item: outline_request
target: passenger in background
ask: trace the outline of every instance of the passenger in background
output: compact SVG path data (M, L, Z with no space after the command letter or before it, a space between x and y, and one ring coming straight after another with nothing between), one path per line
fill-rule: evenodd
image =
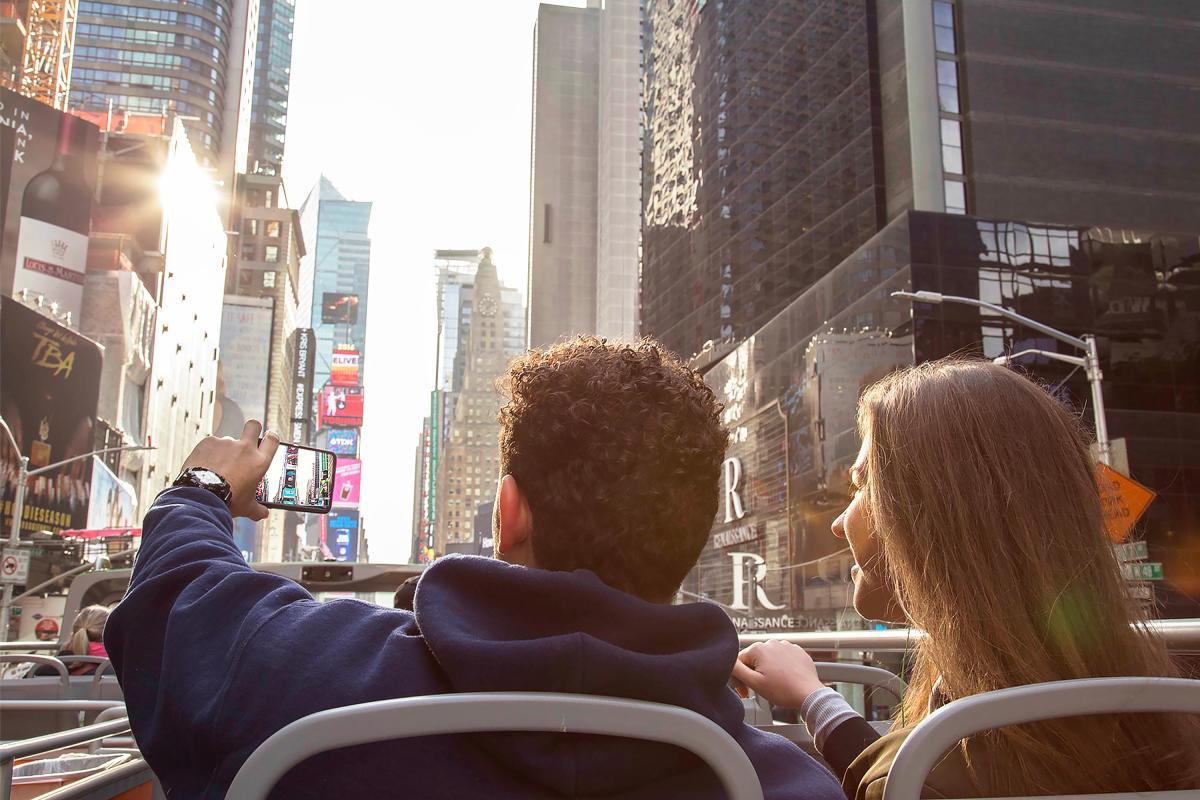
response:
M80 655L107 658L108 655L103 642L104 629L110 614L110 608L99 605L92 605L83 609L77 614L72 626L72 635L65 648L58 652L58 656ZM94 673L98 665L90 663L68 665L71 675L86 675ZM38 677L59 674L52 667L42 666L32 673Z
M393 607L397 609L412 611L414 607L415 595L419 576L415 576L405 580L397 589L394 595Z
M776 641L752 645L741 652L734 676L775 703L799 708L822 754L840 776L850 800L878 800L899 747L913 727L940 705L975 694L1038 682L1114 676L1179 677L1163 643L1147 630L1143 614L1129 596L1106 532L1087 433L1069 410L1027 378L985 361L943 360L895 373L867 389L858 406L862 449L851 471L853 500L832 527L853 551L854 606L867 619L907 624L925 631L916 646L912 682L890 732L881 737L834 692L819 682L811 658L798 646ZM969 737L934 768L925 785L932 796L952 797L1200 789L1200 719L1185 714L1096 715L1010 727Z
M197 445L176 485L158 498L143 525L142 545L127 596L114 611L106 636L140 750L171 797L222 797L242 763L267 737L300 717L325 709L389 698L458 692L549 691L615 696L685 707L715 722L745 749L769 799L842 800L835 778L792 742L745 725L743 705L728 685L739 645L730 617L712 603L673 605L671 601L708 540L728 438L715 397L700 377L654 343L620 344L584 338L518 357L508 370L499 444L501 471L493 521L496 558L447 556L431 564L421 576L412 613L344 599L321 604L294 582L250 569L232 541L232 515L266 517L254 494L279 441L250 422L239 440L209 438ZM713 772L696 757L670 745L620 738L543 733L421 737L339 750L309 759L287 774L274 791L278 797L551 798L565 797L712 800L726 796Z

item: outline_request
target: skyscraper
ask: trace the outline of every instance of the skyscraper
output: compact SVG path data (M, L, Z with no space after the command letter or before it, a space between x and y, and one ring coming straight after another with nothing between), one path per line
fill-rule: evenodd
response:
M629 338L636 335L640 184L641 16L638 0L592 0L586 8L540 5L534 38L534 58L528 332L531 346L543 346L570 334L587 333Z
M260 0L256 52L254 72L249 151L246 167L247 172L279 176L282 168L287 118L295 9L295 0Z
M1190 177L1200 171L1200 150L1184 140L1200 126L1200 110L1186 98L1196 70L1170 54L1194 51L1195 10L1134 2L1021 6L941 0L810 3L687 3L647 0L646 134L644 168L641 329L688 357L710 341L728 346L747 337L892 219L909 209L1056 222L1140 226L1183 231L1200 215L1200 195Z
M189 135L203 164L218 168L230 191L234 173L244 170L249 140L251 95L259 8L259 0L209 0L200 3L177 0L80 0L70 98L71 108L93 111L124 110L133 112L174 113L187 119Z
M474 280L471 319L466 339L459 344L465 355L462 384L458 391L443 450L438 465L435 551L444 555L451 546L474 541L474 521L478 506L494 497L498 460L497 436L500 399L494 385L495 379L503 373L510 356L506 353L501 288L490 249L484 248Z

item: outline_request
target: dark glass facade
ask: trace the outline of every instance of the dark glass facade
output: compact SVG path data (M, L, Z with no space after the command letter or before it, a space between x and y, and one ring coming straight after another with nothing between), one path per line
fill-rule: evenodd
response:
M198 155L214 164L218 160L226 90L239 91L236 80L228 84L232 0L192 0L188 3L80 0L70 96L70 107L90 111L107 111L111 99L113 109L155 114L171 109L181 116L196 118L189 122L189 131Z
M897 367L966 351L991 357L1028 348L1067 350L1063 345L968 306L915 304L889 297L897 289L929 290L987 300L1074 334L1095 333L1099 338L1110 436L1124 440L1131 476L1159 493L1134 534L1147 540L1150 560L1163 563L1164 580L1154 586L1164 616L1183 617L1200 615L1200 237L1121 229L1069 227L909 211L894 220L724 358L701 367L726 408L744 517L719 508L711 539L684 588L726 605L738 626L773 630L855 628L865 625L850 608L849 557L829 526L849 502L847 472L860 447L855 427L856 400L866 386ZM1020 362L1090 423L1090 393L1083 375L1060 363L1031 357ZM760 591L752 592L749 569L757 570Z
M643 189L642 330L684 355L699 352L707 340L731 342L745 338L879 229L883 220L882 159L880 155L871 3L843 1L679 2L652 0L646 4L646 97Z
M248 161L246 168L248 172L275 176L281 174L286 131L295 11L295 0L260 0Z

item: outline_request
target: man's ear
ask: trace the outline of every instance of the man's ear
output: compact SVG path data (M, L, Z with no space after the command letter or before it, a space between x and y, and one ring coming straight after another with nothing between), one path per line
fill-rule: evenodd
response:
M501 480L497 501L497 513L496 548L499 555L519 563L526 563L526 558L517 557L531 552L532 514L525 496L512 475L505 475Z

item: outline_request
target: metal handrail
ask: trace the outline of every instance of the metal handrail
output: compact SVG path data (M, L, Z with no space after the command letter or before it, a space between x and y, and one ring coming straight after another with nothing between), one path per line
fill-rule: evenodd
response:
M63 786L46 794L39 796L38 800L73 800L77 798L89 798L97 796L95 790L103 788L105 792L101 797L113 797L115 792L124 792L143 784L149 780L154 780L153 772L143 758L134 758L126 763L103 770L97 773Z
M798 644L809 650L842 650L884 652L903 652L910 649L925 634L917 629L899 628L881 631L875 630L760 633L740 633L739 638L742 647L753 643L777 639ZM1147 623L1146 627L1150 633L1159 637L1171 651L1200 651L1200 619L1154 620Z
M46 651L56 651L60 648L58 642L30 641L15 641L11 642L0 642L0 652Z
M897 753L884 788L884 800L917 800L929 773L946 752L960 740L979 732L1012 725L1087 715L1129 713L1200 713L1200 681L1175 678L1118 677L1059 681L1008 688L957 699L930 714L907 737ZM1180 798L1195 795L1194 791L1131 793L1086 796L1106 798ZM1085 795L1059 796L1061 800Z
M461 733L535 731L599 734L669 743L693 752L713 768L730 800L763 800L761 784L749 758L739 744L717 724L696 712L673 706L619 698L571 694L514 692L506 693L466 693L405 698L368 703L315 713L289 724L262 743L241 766L226 795L244 800L262 800L293 766L318 753L350 746L411 737Z
M131 731L128 719L123 719L86 726L19 741L0 744L0 797L7 798L11 796L13 769L13 762L17 759L87 743L93 740ZM4 701L17 703L26 702L57 702L55 701ZM101 701L73 701L77 703L93 703Z
M70 676L69 671L65 664L58 657L33 654L0 654L0 664L7 663L32 663L43 666L53 667L58 674L63 688L68 690L70 685L69 680Z

